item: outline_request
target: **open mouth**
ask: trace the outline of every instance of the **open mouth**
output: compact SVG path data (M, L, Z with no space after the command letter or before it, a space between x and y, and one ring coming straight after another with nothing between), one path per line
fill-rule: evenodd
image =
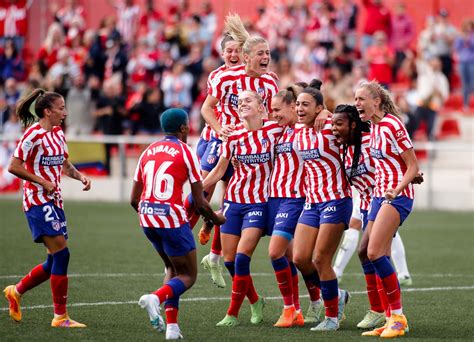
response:
M240 61L237 59L233 59L229 60L229 61L232 66L234 66L238 65Z
M269 64L268 62L262 62L261 64L260 62L260 67L263 68L267 68Z

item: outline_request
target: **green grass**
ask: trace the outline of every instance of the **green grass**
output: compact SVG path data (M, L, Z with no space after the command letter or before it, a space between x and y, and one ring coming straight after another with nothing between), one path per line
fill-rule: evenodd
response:
M87 324L87 330L50 329L52 315L50 287L47 282L23 296L23 321L18 324L10 320L5 299L0 306L0 340L116 340L129 341L159 339L164 341L164 334L157 334L149 324L147 314L135 304L140 296L159 287L162 280L163 264L140 230L137 218L131 208L124 204L84 203L67 202L66 206L71 256L69 267L69 312L71 317ZM474 231L472 213L431 212L414 212L401 229L414 282L410 290L403 292L404 310L410 322L410 334L404 339L453 340L472 339L474 335L472 311L474 304L474 255L472 247ZM180 310L180 326L186 339L198 341L228 341L233 340L280 341L331 340L335 341L364 340L355 326L365 313L367 306L362 273L355 257L349 265L341 285L354 293L346 311L347 318L337 333L314 333L307 328L278 329L271 327L280 313L282 303L267 255L268 237L260 242L251 264L255 285L259 293L268 298L264 324L254 327L249 323L250 313L248 302L244 302L240 316L241 325L233 329L218 328L214 325L225 315L230 293L230 278L226 275L227 289L217 289L211 283L206 273L202 272L193 288L184 295ZM18 281L20 277L45 258L45 250L41 245L33 243L19 201L0 200L0 288ZM198 246L198 262L208 251L208 247ZM301 301L304 311L309 300L305 296ZM300 282L300 293L306 294L304 286ZM208 300L190 301L194 298L209 298Z

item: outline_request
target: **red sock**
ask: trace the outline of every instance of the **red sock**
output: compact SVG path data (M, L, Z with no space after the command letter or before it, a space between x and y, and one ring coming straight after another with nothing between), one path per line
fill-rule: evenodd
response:
M235 274L232 284L232 289L231 302L227 312L227 314L237 317L241 306L247 292L249 285L251 279L249 275L241 276Z
M383 284L381 279L378 275L376 276L377 288L382 307L385 312L386 317L390 317L391 316L391 312L387 295L383 286Z
M51 274L50 279L51 287L53 300L54 310L55 315L64 315L66 312L67 295L68 285L68 279L67 275L57 275Z
M380 312L384 312L384 309L382 305L380 297L378 292L376 275L374 274L365 274L366 285L368 298L369 299L370 309L373 311Z
M399 310L402 308L401 301L401 293L396 273L394 272L386 277L382 279L383 287L387 295L389 306L391 311L394 310Z
M250 304L254 304L258 299L259 297L254 286L252 277L249 274L249 283L246 295L249 300Z
M222 250L220 236L220 226L216 225L214 225L214 234L211 246L211 252L217 255L220 255Z
M324 304L325 308L325 316L328 317L334 318L338 317L338 296L335 297L335 298L328 300L323 299Z
M173 297L173 291L172 287L166 284L154 292L152 293L158 296L160 304L161 303L162 303L168 299Z
M165 305L165 309L166 323L169 324L177 324L178 312L179 311L177 307L168 305Z
M279 271L275 271L275 273L278 285L283 298L283 304L289 306L294 305L293 298L293 282L289 265L288 267Z
M310 298L311 301L316 301L320 299L320 288L319 288L310 281L305 281L305 284L307 288Z
M32 269L17 285L16 283L16 289L18 293L22 294L31 289L42 283L50 278L50 274L44 271L43 264L39 264Z
M292 276L293 288L293 299L294 305L296 310L300 310L299 293L299 281L298 274Z

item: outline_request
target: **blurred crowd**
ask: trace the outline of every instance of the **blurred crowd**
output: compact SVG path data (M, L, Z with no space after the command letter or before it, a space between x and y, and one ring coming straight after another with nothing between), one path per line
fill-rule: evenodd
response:
M55 1L48 1L52 22L38 52L24 49L27 14L33 0L0 0L0 132L19 130L18 120L14 114L15 103L23 92L39 87L58 92L65 97L69 114L65 126L69 134L154 134L160 132L158 113L169 107L182 107L191 114L191 125L195 134L199 134L201 126L200 107L206 96L206 82L209 72L221 65L219 45L222 32L217 32L218 22L210 2L203 1L198 12L191 12L187 0L169 0L159 9L149 0L143 8L133 0L107 0L111 10L109 14L105 14L98 28L87 27L84 8L75 0L66 0L60 8ZM382 0L341 0L336 7L331 0L302 0L286 1L272 0L265 7L256 8L254 17L244 18L248 32L266 37L272 49L272 69L278 76L280 89L294 82L319 78L323 80L323 93L329 110L337 103L353 103L353 87L362 79L375 79L392 91L405 115L407 127L412 136L424 121L427 139L434 140L434 122L438 112L456 85L456 78L460 76L464 108L469 108L469 96L474 92L474 19L468 17L459 30L450 23L449 13L443 9L434 17L427 17L424 29L416 36L413 20L401 1L391 11ZM366 13L362 35L356 32L362 11Z

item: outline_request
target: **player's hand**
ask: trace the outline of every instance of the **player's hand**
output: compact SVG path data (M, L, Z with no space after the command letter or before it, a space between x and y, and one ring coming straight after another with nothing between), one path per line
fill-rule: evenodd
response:
M278 75L274 72L273 71L269 71L266 73L274 79L274 80L278 81L279 79Z
M214 218L214 224L219 226L225 223L226 221L226 219L224 215L220 212L215 212L216 218L215 220Z
M411 183L414 184L420 184L424 182L423 172L419 172L414 178Z
M56 188L56 185L54 183L45 180L43 186L47 195L51 195L55 192Z
M201 245L206 245L210 239L211 235L212 226L212 222L205 222L201 228L198 235L199 241Z
M317 116L314 123L314 129L319 132L320 131L322 130L328 118L332 116L332 113L325 109L323 109Z
M83 189L83 191L86 191L90 190L91 186L91 181L88 177L82 176L80 180L84 186Z
M222 141L227 141L228 137L233 133L235 127L233 126L235 125L223 125L218 133L219 137Z
M396 190L392 188L390 188L386 190L385 195L385 199L390 200L394 200L397 196L398 194Z
M240 163L234 156L231 160L231 163L234 169L237 169L239 167Z

